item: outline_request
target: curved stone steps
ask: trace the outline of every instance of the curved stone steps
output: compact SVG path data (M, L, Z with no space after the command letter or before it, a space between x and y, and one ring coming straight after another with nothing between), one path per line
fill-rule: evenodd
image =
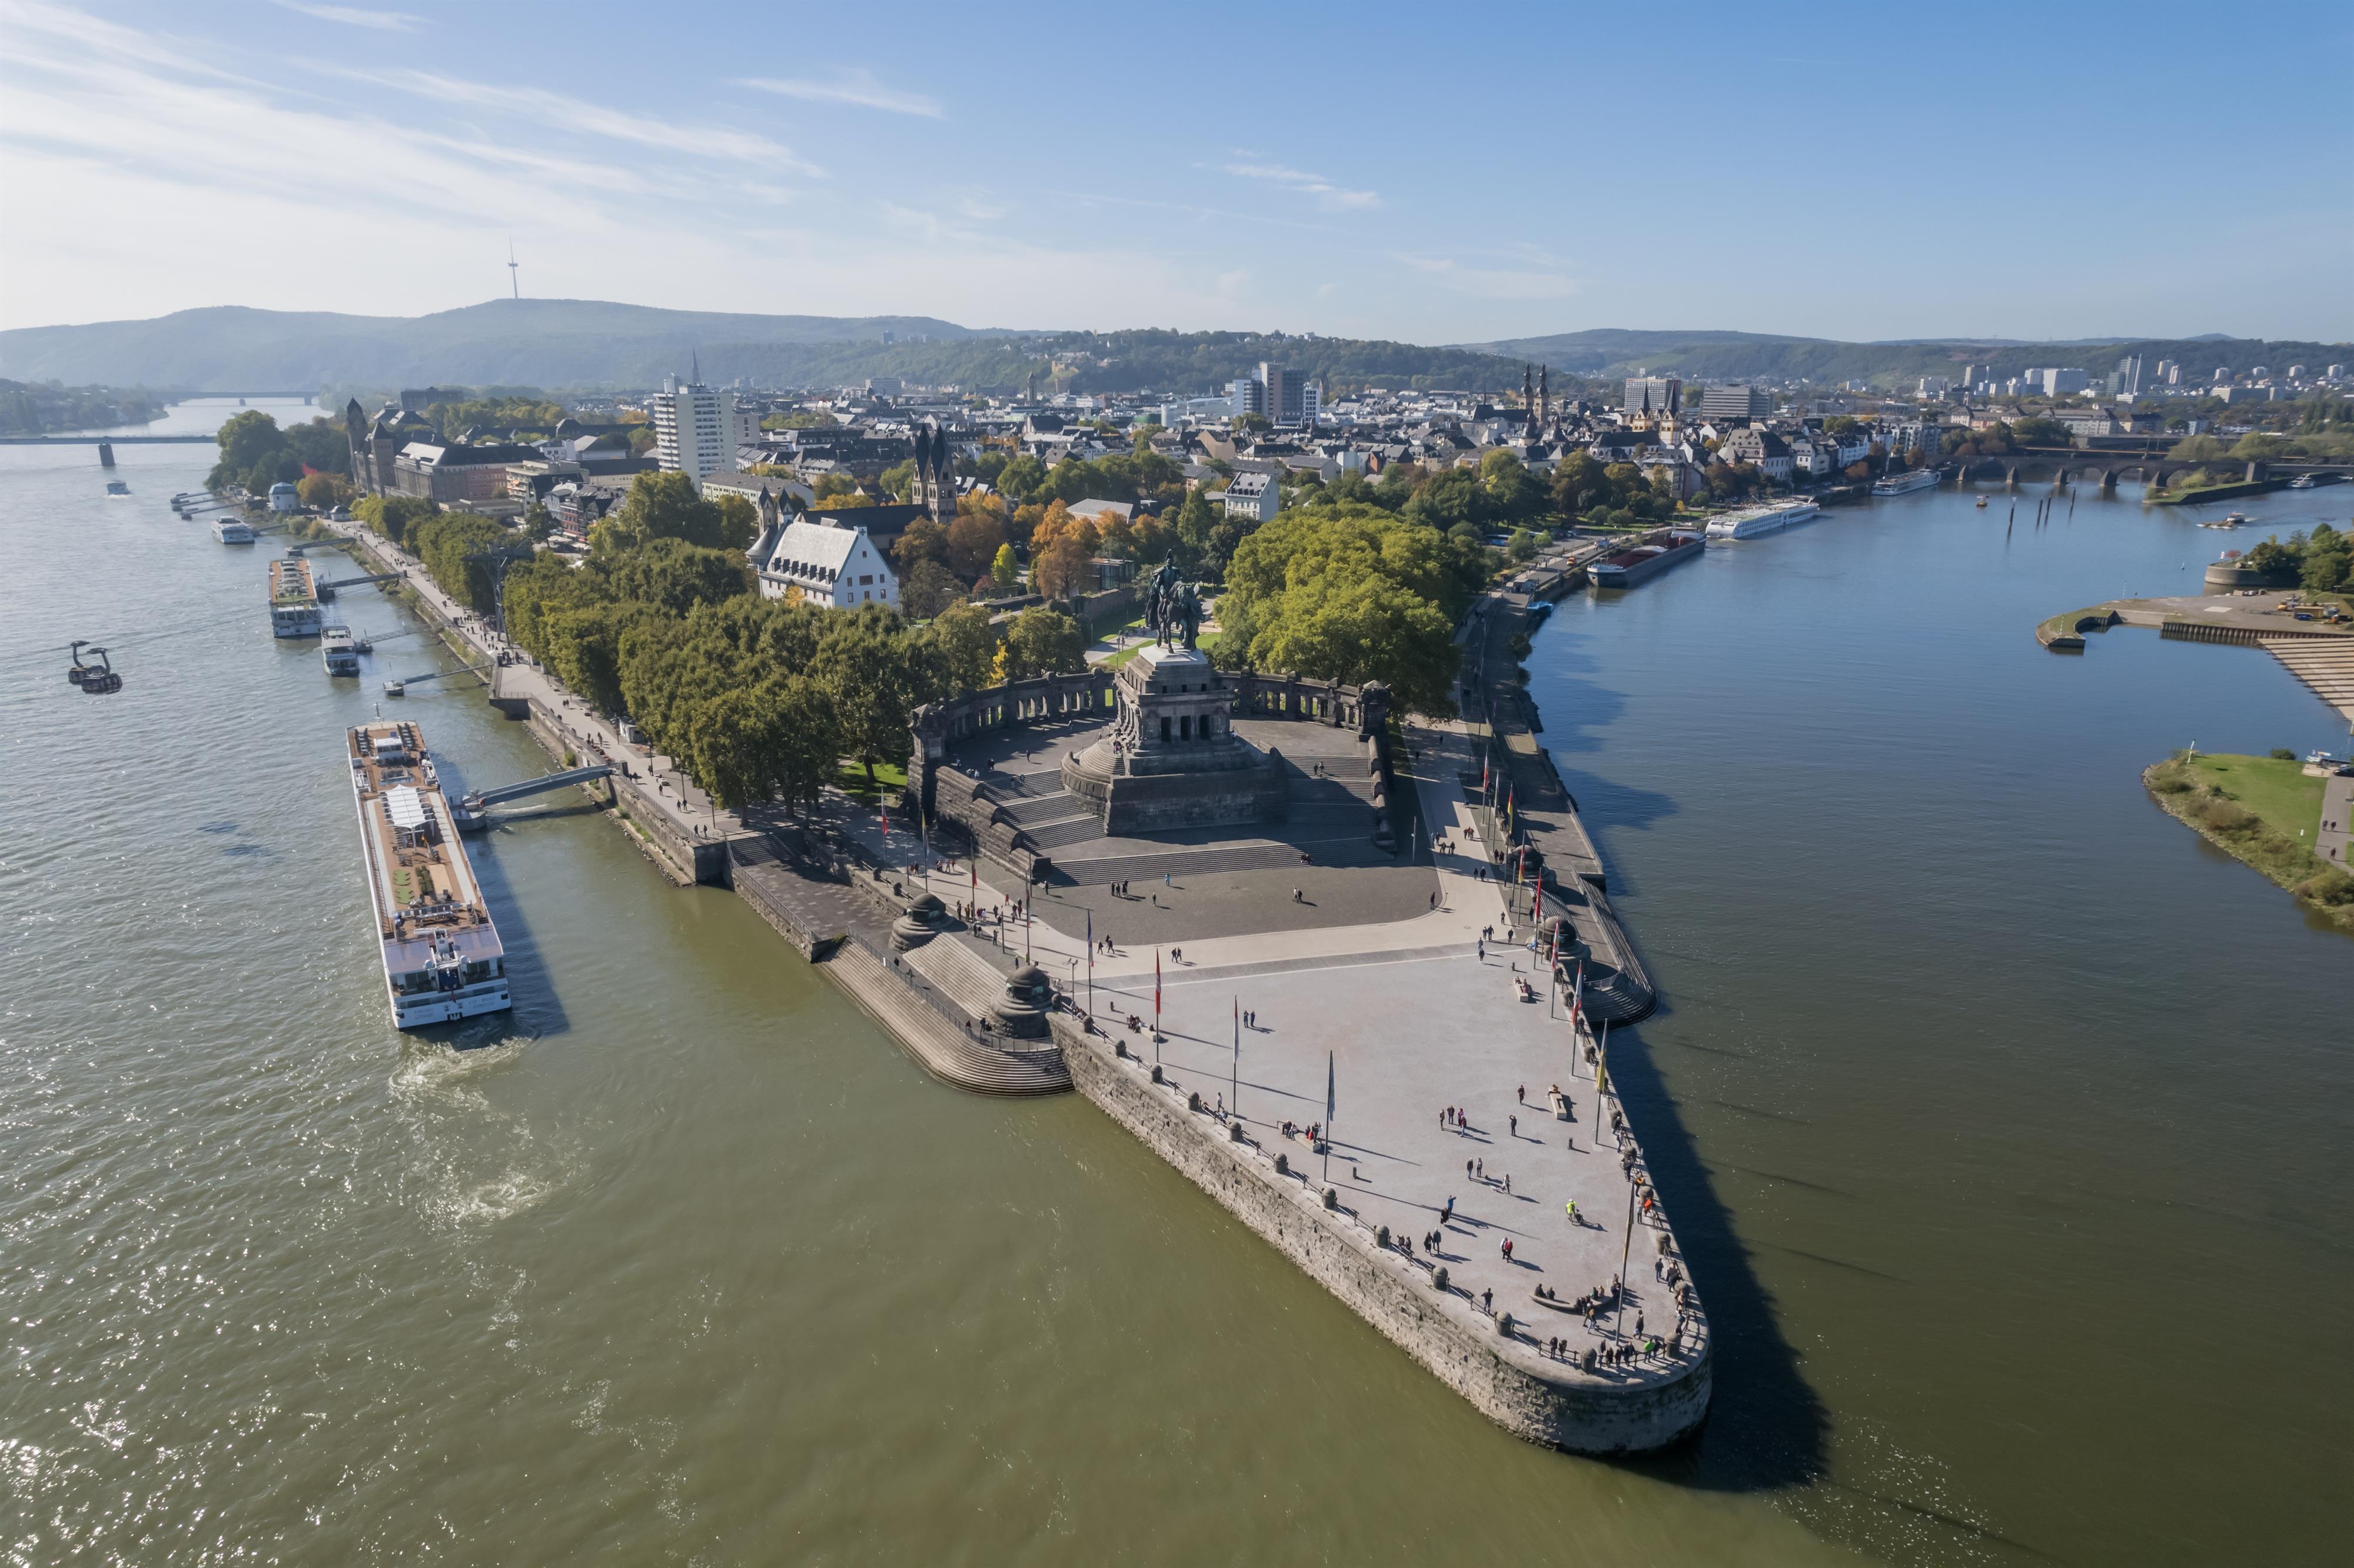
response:
M988 959L953 936L943 932L901 956L901 961L936 986L976 1022L989 1015L989 1009L1003 996L1006 974L994 968Z
M962 1033L917 998L859 942L844 942L822 968L928 1071L952 1086L978 1092L1012 1096L1034 1096L1067 1091L1073 1084L1059 1050L1050 1044L1031 1051L1008 1051L988 1045Z

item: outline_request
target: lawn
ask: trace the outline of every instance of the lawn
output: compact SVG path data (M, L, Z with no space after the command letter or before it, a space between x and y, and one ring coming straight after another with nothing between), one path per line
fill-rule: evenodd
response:
M873 804L876 790L869 784L864 766L845 760L841 766L836 783L843 793L867 804ZM907 777L904 766L879 762L874 770L875 780L886 797L896 799L907 788Z
M2310 849L2318 823L2325 780L2303 774L2301 763L2271 758L2226 754L2201 754L2189 760L2191 777L2225 798L2232 800L2291 839L2298 839Z

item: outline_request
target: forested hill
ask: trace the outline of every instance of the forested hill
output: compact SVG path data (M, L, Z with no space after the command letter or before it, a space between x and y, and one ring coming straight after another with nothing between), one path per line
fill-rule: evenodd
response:
M416 385L434 382L557 386L649 385L673 370L684 375L697 348L720 342L881 346L882 334L968 340L983 334L955 323L917 315L852 318L684 312L592 301L498 300L411 319L216 306L144 320L0 331L0 375L18 379L186 387L210 392L304 391L327 384ZM717 374L706 356L706 379Z
M1474 351L1391 343L1236 333L1023 333L970 328L928 317L769 316L681 312L596 302L508 299L411 319L217 307L144 320L0 332L0 373L17 379L181 387L213 392L306 391L324 386L499 385L567 388L648 387L698 362L705 381L724 385L743 376L763 386L832 386L890 375L927 384L1024 388L1032 379L1077 392L1152 389L1210 393L1267 359L1322 378L1334 391L1367 384L1500 389L1519 386L1521 363Z
M2129 354L2143 356L2146 386L2160 359L2175 359L2202 381L2220 366L2243 374L2257 364L2281 371L2296 363L2315 369L2349 358L2349 345L2228 338L2084 340L2040 344L1969 342L1855 343L1726 332L1639 331L1607 329L1465 345L1477 351L1527 357L1569 374L1606 378L1647 372L1702 378L1805 378L1819 384L1867 379L1887 387L1927 375L1956 379L1969 365L1988 366L2000 377L2034 366L2079 366L2098 375Z

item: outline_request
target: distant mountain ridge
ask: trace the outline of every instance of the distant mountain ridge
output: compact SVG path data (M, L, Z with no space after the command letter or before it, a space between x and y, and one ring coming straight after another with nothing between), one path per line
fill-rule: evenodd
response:
M1278 334L1133 330L1109 333L977 329L923 316L832 317L687 312L588 301L501 300L411 319L217 307L145 320L0 332L0 376L123 386L168 385L219 393L440 385L550 388L644 387L697 366L707 383L828 387L893 376L923 384L1025 388L1032 379L1066 390L1214 392L1270 358L1335 387L1377 384L1500 390L1520 385L1522 364L1464 349Z
M924 316L837 317L687 312L595 301L497 300L413 319L210 306L147 320L15 329L0 333L0 375L19 380L186 387L213 392L313 389L326 384L649 385L671 371L686 372L693 355L706 343L881 344L883 333L967 342L997 334Z
M1969 365L1987 366L1996 376L2010 376L2032 366L2066 366L2103 374L2127 355L2141 356L2147 386L2160 359L2176 359L2201 381L2219 366L2243 373L2260 363L2282 372L2296 362L2314 367L2348 358L2349 346L2307 341L2253 340L2216 336L2172 339L2084 339L2036 343L1962 338L1860 343L1720 331L1597 330L1461 345L1469 349L1545 364L1564 374L1606 379L1643 373L1714 379L1807 379L1819 384L1864 379L1886 388L1930 375L1957 381Z

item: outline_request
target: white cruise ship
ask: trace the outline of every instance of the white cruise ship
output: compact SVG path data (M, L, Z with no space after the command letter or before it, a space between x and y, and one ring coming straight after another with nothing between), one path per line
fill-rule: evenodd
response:
M1895 496L1935 486L1939 482L1939 473L1934 469L1923 468L1883 476L1873 483L1871 493L1875 496Z
M349 730L347 747L375 926L395 1024L407 1030L512 1008L502 945L416 724L378 719Z
M326 673L331 676L357 676L360 672L360 658L355 640L348 627L336 625L324 627L322 633L322 655Z
M211 530L217 541L226 545L256 543L256 534L249 522L232 514L225 514L215 518L211 524Z
M323 627L323 614L310 563L298 557L272 559L268 569L272 636L283 639L318 636Z
M1819 505L1811 500L1800 500L1786 503L1744 509L1709 520L1705 533L1712 538L1745 539L1776 532L1819 515Z

